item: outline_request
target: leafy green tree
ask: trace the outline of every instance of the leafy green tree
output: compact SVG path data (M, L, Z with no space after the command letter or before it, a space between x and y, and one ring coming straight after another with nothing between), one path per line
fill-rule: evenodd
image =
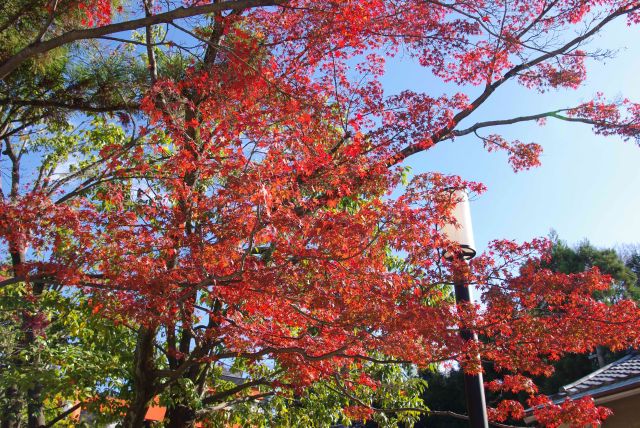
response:
M0 371L0 387L4 390L14 387L19 391L27 391L37 380L40 390L44 416L48 424L66 420L67 408L101 409L96 414L115 415L116 409L110 410L114 402L110 398L120 396L125 389L135 344L135 334L124 324L115 325L113 321L100 316L95 312L96 305L81 292L69 293L46 289L37 299L25 299L29 290L21 284L0 289L0 313L2 317L0 324L0 355L3 361ZM21 337L25 330L40 332L32 343L25 345ZM38 318L31 318L31 326L20 325L16 321L21 320L24 312L38 314ZM5 408L18 404L5 395L3 399Z
M569 246L552 233L552 238L554 243L551 261L548 266L555 271L566 273L579 273L594 267L598 268L603 273L611 277L611 285L608 291L596 296L599 300L611 303L624 299L640 300L640 289L636 272L624 261L614 249L604 249L596 248L586 240L573 247ZM569 354L554 364L555 371L551 377L538 379L538 383L543 393L548 394L557 393L560 387L576 380L620 357L623 352L613 353L607 349L599 346L590 354Z
M601 301L614 302L624 299L640 300L640 290L637 273L632 267L634 259L637 263L640 258L637 254L631 255L630 265L627 265L614 249L598 249L585 240L572 248L552 233L552 239L554 243L552 257L548 267L555 271L565 273L579 273L596 266L603 273L610 276L612 280L610 289L598 297Z
M42 426L47 420L46 401L60 392L52 380L62 379L57 371L66 369L64 364L91 360L83 356L76 359L72 353L59 358L59 346L63 341L78 341L78 332L70 331L57 318L71 322L74 318L83 318L82 312L72 311L65 315L58 314L64 301L82 296L77 289L66 288L44 275L27 285L23 278L36 266L47 266L51 257L55 255L49 246L33 250L22 234L16 234L7 242L9 271L1 273L3 278L14 276L12 280L4 281L0 289L3 294L2 309L4 316L3 325L10 340L6 349L8 353L4 369L1 374L4 426L17 427L25 416L29 426ZM129 142L122 128L98 116L76 127L68 119L47 117L26 127L25 134L19 133L4 137L4 147L12 172L8 185L2 188L3 205L13 210L26 201L31 201L34 214L47 223L48 213L65 212L67 203L76 196L85 195L96 189L100 183L111 178L96 172L96 165L107 160L98 155L103 146L127 146ZM58 238L58 252L71 248L72 238L65 224L53 224ZM36 202L41 195L50 195L55 202L41 206ZM89 347L82 352L92 352ZM12 215L10 210L3 215ZM85 301L91 294L86 293ZM105 345L112 342L105 340Z
M122 135L106 118L115 117L124 124L131 122L141 92L140 85L149 79L145 63L133 56L131 50L122 49L111 55L104 55L96 44L79 42L62 46L25 61L11 75L0 81L0 161L8 170L0 190L1 202L6 206L17 206L36 195L47 196L55 201L53 209L63 207L76 197L86 195L108 177L98 173L96 167L107 159L100 158L99 151L106 144L131 147L122 140ZM3 310L7 311L2 326L7 334L4 349L8 354L1 375L1 425L8 427L18 427L25 418L29 427L42 426L53 413L47 407L47 400L59 393L51 379L62 379L55 371L67 369L52 363L67 330L51 319L55 314L50 306L54 298L69 298L68 291L57 288L57 284L40 281L27 286L13 283L4 290ZM86 15L77 7L68 7L73 1L51 2L47 0L6 0L0 7L0 64L32 43L56 36L80 25ZM50 254L46 250L39 254L29 249L29 244L16 237L7 243L8 264L13 268L3 276L21 276L35 263L46 263ZM78 363L70 353L64 357L71 364ZM11 298L22 302L6 306ZM83 357L79 361L91 361Z
M617 248L617 251L620 257L624 262L628 269L636 275L635 289L640 289L640 244L626 244L628 245L623 245Z
M425 403L433 410L450 410L460 414L466 414L467 412L465 401L464 381L462 371L455 369L447 372L433 371L426 371L421 374L427 385L422 396ZM450 417L434 415L434 416L424 415L416 427L443 428L464 428L468 427L468 422L454 419Z

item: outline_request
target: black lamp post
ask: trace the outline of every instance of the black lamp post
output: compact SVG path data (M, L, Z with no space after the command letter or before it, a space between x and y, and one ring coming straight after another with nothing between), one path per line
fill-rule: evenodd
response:
M443 232L449 240L459 245L461 251L454 255L450 253L445 253L445 258L459 257L466 262L476 255L468 196L464 190L457 190L452 192L452 196L458 201L452 214L458 225L446 225ZM465 397L469 419L469 427L474 428L488 428L488 422L482 373L474 374L464 374ZM454 282L455 298L458 303L471 302L471 296L470 289L463 272L454 273ZM477 335L469 329L461 329L460 334L464 341L477 341ZM477 362L480 367L480 355L476 355Z

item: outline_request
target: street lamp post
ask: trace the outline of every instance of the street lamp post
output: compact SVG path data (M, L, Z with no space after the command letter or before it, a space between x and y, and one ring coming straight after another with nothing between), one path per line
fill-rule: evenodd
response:
M465 261L469 260L476 255L468 197L466 191L462 190L452 191L452 196L458 201L452 213L458 225L445 225L443 232L448 240L457 244L460 248L460 252L456 254L445 253L445 258L459 257ZM474 374L464 373L465 398L469 419L469 427L474 428L488 428L488 422L482 373ZM462 272L454 272L454 290L457 303L471 302L471 294L469 285L466 281L466 275ZM464 341L478 341L477 336L471 329L461 329L460 334ZM477 362L480 367L480 355L476 355Z

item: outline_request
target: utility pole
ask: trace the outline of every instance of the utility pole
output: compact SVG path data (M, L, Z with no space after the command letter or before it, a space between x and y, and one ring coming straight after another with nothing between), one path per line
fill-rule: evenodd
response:
M457 225L446 225L443 231L447 238L459 246L459 251L455 254L445 253L445 258L451 259L455 257L460 259L454 275L454 290L457 304L466 304L472 302L470 287L467 278L468 267L465 263L476 255L468 196L465 190L455 190L450 193L457 202L453 214ZM488 428L488 421L486 407L486 403L482 373L474 374L464 373L465 398L469 419L469 428ZM461 329L460 335L464 341L478 341L477 335L471 329ZM481 367L480 355L476 355L477 365Z

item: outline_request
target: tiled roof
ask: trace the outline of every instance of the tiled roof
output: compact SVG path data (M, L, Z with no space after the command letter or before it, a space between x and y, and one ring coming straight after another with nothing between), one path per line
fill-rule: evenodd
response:
M569 396L573 398L577 396L601 394L619 387L629 386L636 383L640 384L640 353L634 352L576 381L561 388L559 396Z

